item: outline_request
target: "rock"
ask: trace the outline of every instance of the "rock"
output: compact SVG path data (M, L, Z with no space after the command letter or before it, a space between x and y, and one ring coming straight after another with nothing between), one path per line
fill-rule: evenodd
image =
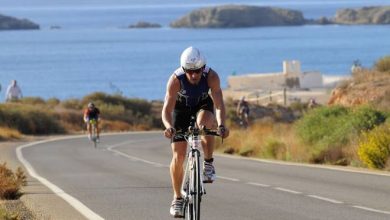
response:
M170 26L174 28L236 28L245 27L268 26L278 26L301 25L305 24L305 20L301 12L294 10L290 10L278 8L237 5L226 5L222 6L210 7L195 10L181 18L171 23Z
M39 25L34 23L29 20L25 19L18 19L13 17L2 15L0 15L0 30L14 30L33 29L40 29L40 27Z
M381 7L365 7L357 9L346 9L338 10L334 18L334 22L340 24L390 24L390 6L385 6Z
M162 26L159 24L155 23L151 23L143 21L139 21L138 23L131 25L127 26L130 28L159 28Z
M384 72L380 72L372 70L363 69L363 70L354 73L353 78L349 80L339 84L332 92L327 105L340 105L349 107L358 105L369 104L373 106L378 107L385 110L390 110L390 74Z

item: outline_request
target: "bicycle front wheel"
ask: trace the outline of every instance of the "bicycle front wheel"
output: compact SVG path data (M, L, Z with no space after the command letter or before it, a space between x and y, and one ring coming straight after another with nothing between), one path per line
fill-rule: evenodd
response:
M192 181L191 185L193 186L191 191L192 195L192 203L189 204L190 207L192 212L191 220L200 220L200 207L202 192L201 186L200 171L199 156L200 158L199 152L195 152L194 159L193 167L191 175L192 177Z

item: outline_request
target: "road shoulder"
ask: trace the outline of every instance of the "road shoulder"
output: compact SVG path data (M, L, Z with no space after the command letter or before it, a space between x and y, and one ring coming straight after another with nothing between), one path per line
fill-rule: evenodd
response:
M6 162L8 167L14 170L18 167L22 167L27 176L27 186L23 187L22 191L23 193L22 197L18 200L13 202L3 202L3 207L12 212L22 212L22 214L30 217L21 219L60 219L66 220L71 219L77 220L80 219L86 219L80 213L42 184L37 180L29 175L25 168L17 158L16 153L16 147L32 142L46 139L49 137L40 137L38 138L26 138L22 141L6 142L0 142L0 163Z

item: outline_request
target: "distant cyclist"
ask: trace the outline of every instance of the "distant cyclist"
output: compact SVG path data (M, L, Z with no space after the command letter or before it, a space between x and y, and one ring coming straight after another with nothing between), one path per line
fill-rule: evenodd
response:
M245 100L245 96L242 96L239 102L238 103L236 111L238 118L239 116L240 121L240 125L244 127L245 128L247 128L249 124L249 111L250 113L249 103Z
M190 124L191 116L196 116L198 127L215 128L217 122L219 132L221 136L226 138L229 134L229 130L225 127L225 109L219 76L216 72L206 65L206 60L197 48L189 47L182 52L180 60L181 67L175 70L169 79L167 85L164 105L162 112L162 119L166 128L163 134L168 138L172 138L171 144L173 155L170 167L171 178L174 192L174 196L170 210L170 214L175 217L183 217L183 199L180 191L183 179L183 165L187 150L187 143L184 138L175 135L177 130L186 131ZM202 137L202 143L204 155L203 172L205 182L213 182L216 177L213 163L214 137L210 136ZM214 106L216 110L214 116Z
M95 120L96 122L96 135L97 133L96 139L97 137L96 141L99 142L100 139L99 138L100 131L99 130L99 118L100 112L98 108L96 107L95 107L94 103L90 102L88 105L88 106L84 111L84 121L85 121L87 125L87 129L89 134L88 138L90 139L88 140L92 140L92 130L90 122L91 120Z

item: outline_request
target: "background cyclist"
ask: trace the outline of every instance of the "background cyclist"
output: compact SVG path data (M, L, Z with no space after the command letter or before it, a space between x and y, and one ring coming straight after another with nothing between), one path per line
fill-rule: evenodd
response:
M240 120L240 125L244 127L245 128L249 126L249 111L250 113L249 103L245 100L245 96L242 96L237 105L236 113Z
M225 126L225 109L219 76L216 72L206 65L206 61L204 57L197 48L189 47L182 52L180 60L181 67L175 70L169 79L167 85L164 105L162 112L162 119L166 128L163 134L168 138L172 138L171 144L173 155L170 167L174 196L170 210L171 215L175 217L183 217L183 199L180 190L183 179L183 164L185 159L187 148L187 144L184 138L175 136L176 130L187 130L189 126L191 116L196 116L198 127L215 128L217 122L218 130L222 137L228 137L229 131ZM202 137L202 143L204 155L204 181L209 183L213 182L216 176L213 164L214 137L210 136ZM214 106L216 110L214 116Z
M99 142L100 138L99 137L100 132L99 125L99 118L100 112L98 108L96 107L95 107L94 103L90 102L87 107L84 111L84 116L83 118L85 122L87 125L87 129L89 134L88 138L90 139L88 140L92 140L92 127L90 123L90 120L94 119L96 122L96 139L97 137L96 141Z

